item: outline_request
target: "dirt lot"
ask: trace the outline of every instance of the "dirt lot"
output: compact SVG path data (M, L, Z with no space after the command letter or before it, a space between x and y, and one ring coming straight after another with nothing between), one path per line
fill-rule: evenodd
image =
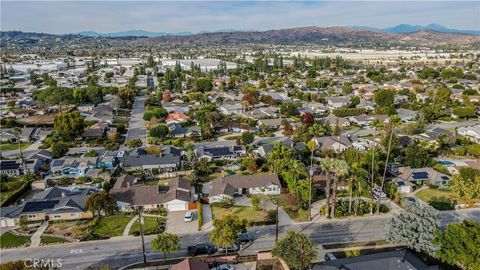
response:
M39 125L37 126L44 125L53 125L54 121L55 114L51 114L47 115L39 115L31 116L23 118L16 119L16 122L20 124L29 125Z

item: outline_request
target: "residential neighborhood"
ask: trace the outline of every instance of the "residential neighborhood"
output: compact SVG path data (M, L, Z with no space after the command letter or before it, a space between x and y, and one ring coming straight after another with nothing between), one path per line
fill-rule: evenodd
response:
M133 35L65 31L61 34L2 30L0 73L0 188L1 269L45 269L25 264L31 260L55 260L54 264L41 265L50 269L299 269L478 269L478 236L480 232L480 63L479 34L436 30L398 31L349 26L305 27L271 30L276 24L243 31L220 30L191 33L150 33L146 31Z

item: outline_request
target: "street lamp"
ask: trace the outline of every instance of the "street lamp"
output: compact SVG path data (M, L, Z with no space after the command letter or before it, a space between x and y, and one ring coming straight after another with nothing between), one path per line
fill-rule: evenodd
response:
M145 246L143 230L143 219L141 214L143 209L143 207L142 206L138 206L137 209L137 211L139 218L140 232L142 244L142 247L143 261L145 265L147 262Z

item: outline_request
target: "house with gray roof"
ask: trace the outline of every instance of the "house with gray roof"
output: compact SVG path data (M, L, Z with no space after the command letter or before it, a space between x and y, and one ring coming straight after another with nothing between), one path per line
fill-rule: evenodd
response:
M352 146L352 140L350 137L343 135L339 136L331 136L315 137L312 139L315 143L318 149L323 150L329 149L334 151L335 152L342 152L346 150L348 148Z
M213 181L205 184L203 190L208 196L209 202L212 203L221 201L226 198L232 198L235 196L241 196L247 194L256 195L254 194L271 195L281 195L281 184L277 174L257 174L255 175L237 175L225 177L220 177Z
M93 213L89 211L85 208L85 202L89 196L98 190L94 188L82 188L74 186L70 186L68 187L55 187L49 188L37 194L31 199L29 199L20 205L0 208L0 214L3 221L2 224L16 224L21 217L26 217L28 221L46 221L50 220L55 221L59 221L85 219L89 219L93 218Z
M177 170L180 166L180 157L172 154L159 155L153 154L147 154L145 155L129 155L124 157L122 165L125 169L130 170L139 170L143 171L147 170L149 171L155 169L162 171L173 171Z

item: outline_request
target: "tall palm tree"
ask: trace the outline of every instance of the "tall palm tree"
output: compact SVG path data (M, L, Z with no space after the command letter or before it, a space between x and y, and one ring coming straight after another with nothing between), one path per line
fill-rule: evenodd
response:
M348 212L351 213L352 211L352 201L354 185L356 185L357 177L357 175L358 163L353 163L351 166L349 174L348 182L349 198L349 205Z
M371 174L371 184L370 197L373 201L374 196L373 193L374 182L375 176L375 156L376 144L377 128L381 126L381 125L380 121L376 118L372 121L371 125L374 129L373 146L372 151L372 155ZM370 209L370 214L373 214L373 204L372 202Z
M335 174L332 190L332 201L330 217L334 217L336 204L336 193L339 179L344 176L348 174L349 170L349 166L345 160L336 160L335 163L333 170Z
M333 169L334 165L334 159L327 157L320 159L320 165L322 169L325 173L326 179L326 186L325 190L326 200L326 213L327 217L330 217L330 195L331 191L330 184L330 174Z
M397 126L400 121L401 121L399 116L397 115L392 115L389 120L389 124L391 128L387 150L387 154L385 162L384 170L382 179L381 184L381 191L383 192L386 175L391 149L391 145L396 126ZM378 198L377 197L376 213L378 214L380 210L380 202L381 196L377 196Z

